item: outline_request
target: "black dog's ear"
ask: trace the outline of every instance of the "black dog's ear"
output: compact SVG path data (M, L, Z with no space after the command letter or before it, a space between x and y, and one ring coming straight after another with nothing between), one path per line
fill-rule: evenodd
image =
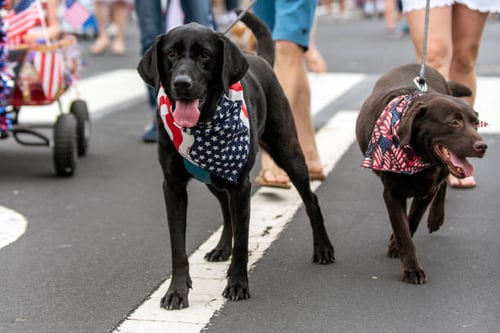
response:
M158 56L158 45L162 45L160 43L162 36L158 36L153 43L145 53L139 63L137 67L138 73L145 83L151 86L155 89L155 92L158 92L160 85L159 69Z
M424 114L427 109L427 104L417 101L415 101L409 108L406 115L402 119L398 130L398 134L400 142L400 146L402 147L410 144L413 132L415 120Z
M221 60L222 76L222 82L224 91L226 95L228 94L230 85L235 83L241 79L247 71L249 66L248 62L239 48L224 35L222 33L218 33L221 48L223 55Z
M470 88L460 83L452 81L448 81L447 84L451 95L455 97L468 97L472 96L472 92Z

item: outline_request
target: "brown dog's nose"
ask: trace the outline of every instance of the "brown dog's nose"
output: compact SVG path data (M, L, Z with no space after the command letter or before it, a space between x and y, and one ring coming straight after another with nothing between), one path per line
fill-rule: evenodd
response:
M485 153L487 149L488 146L487 145L484 141L478 141L474 143L474 148L477 152L481 153Z
M188 89L192 87L193 83L192 79L187 75L180 75L176 76L173 82L173 85L175 89Z

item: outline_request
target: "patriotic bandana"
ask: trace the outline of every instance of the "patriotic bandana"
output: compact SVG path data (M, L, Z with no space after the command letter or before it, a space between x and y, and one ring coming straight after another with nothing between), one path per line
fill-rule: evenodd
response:
M412 100L420 94L415 93L411 95L405 95L394 98L386 107L375 124L371 139L363 159L361 166L365 168L371 168L375 170L406 174L410 175L421 171L432 165L423 161L415 152L411 146L407 145L401 147L397 131L400 125L400 121L405 115Z
M159 110L164 127L175 147L183 157L187 171L199 180L205 183L211 183L210 175L214 175L234 183L238 183L240 173L246 165L248 157L250 140L249 133L249 122L247 110L243 98L243 90L242 85L238 82L229 87L229 96L224 95L219 99L214 116L210 121L202 123L201 122L190 128L181 127L174 122L172 104L161 86L157 97Z

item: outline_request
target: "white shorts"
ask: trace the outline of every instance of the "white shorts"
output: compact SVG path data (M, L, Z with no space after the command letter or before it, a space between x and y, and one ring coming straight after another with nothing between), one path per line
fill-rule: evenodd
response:
M431 0L430 3L431 8L437 7L450 6L458 3L464 5L473 10L484 12L500 12L500 0ZM408 12L414 10L425 9L426 5L426 0L402 0L403 12Z

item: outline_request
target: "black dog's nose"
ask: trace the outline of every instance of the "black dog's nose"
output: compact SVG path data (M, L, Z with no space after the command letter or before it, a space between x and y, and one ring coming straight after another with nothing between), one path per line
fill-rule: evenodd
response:
M482 153L486 152L488 146L487 145L484 141L478 141L474 143L474 149L478 152Z
M175 89L188 89L192 87L193 83L192 79L187 75L180 75L176 76L173 82L173 85Z

